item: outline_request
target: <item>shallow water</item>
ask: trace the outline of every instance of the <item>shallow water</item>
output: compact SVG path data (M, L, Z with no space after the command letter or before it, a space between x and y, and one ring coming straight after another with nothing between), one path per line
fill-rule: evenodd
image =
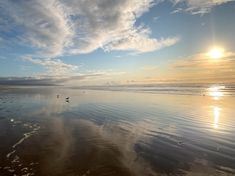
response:
M235 175L235 111L234 107L235 97L224 87L212 87L183 91L177 91L161 88L159 92L155 89L136 91L124 90L120 91L90 90L53 87L20 87L18 88L1 88L0 97L0 175L33 175L52 176L56 175L87 176L91 175L98 176L109 175L113 176L178 175ZM71 97L67 102L66 97Z

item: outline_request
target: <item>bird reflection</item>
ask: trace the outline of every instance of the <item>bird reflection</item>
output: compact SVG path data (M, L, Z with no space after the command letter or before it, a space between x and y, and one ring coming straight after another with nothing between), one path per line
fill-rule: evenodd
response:
M223 86L214 86L209 88L208 87L208 92L211 97L213 97L214 100L218 100L222 97L224 96L224 92L223 94L222 89L226 88Z
M216 105L213 109L214 117L214 123L213 124L214 128L218 128L220 115L220 110L222 110L218 107Z

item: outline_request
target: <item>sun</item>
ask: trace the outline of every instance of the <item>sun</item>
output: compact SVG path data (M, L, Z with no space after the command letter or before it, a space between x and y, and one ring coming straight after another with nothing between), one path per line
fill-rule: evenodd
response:
M213 48L208 52L208 56L213 59L219 59L224 57L224 49L216 47Z

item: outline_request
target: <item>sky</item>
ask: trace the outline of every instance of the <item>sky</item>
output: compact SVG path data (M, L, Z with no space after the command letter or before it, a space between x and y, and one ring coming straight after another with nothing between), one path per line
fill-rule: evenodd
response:
M42 0L0 0L0 84L56 84L81 86L86 85L118 85L172 83L235 83L235 0ZM214 58L212 54L213 50L220 53L220 58Z

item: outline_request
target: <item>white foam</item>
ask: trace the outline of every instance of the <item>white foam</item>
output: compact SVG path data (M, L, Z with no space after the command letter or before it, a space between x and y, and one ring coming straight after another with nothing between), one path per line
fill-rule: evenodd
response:
M12 173L16 171L13 169L8 169L8 171Z
M25 167L20 170L22 171L27 171L28 169L29 168Z
M3 169L7 170L11 168L8 166L4 167Z
M39 126L35 128L34 127L33 131L29 132L24 134L24 137L22 138L16 143L11 147L14 148L15 148L19 145L25 140L31 136L41 128Z
M29 124L24 124L23 123L24 127L28 127L28 128L33 130L29 132L23 134L23 137L12 146L12 151L5 156L9 159L11 157L12 157L11 165L12 164L18 163L17 167L23 168L20 170L26 174L22 175L23 176L30 176L35 175L32 171L33 170L32 168L24 167L20 161L20 160L19 156L15 155L14 158L13 158L12 156L15 152L16 153L16 147L26 140L28 138L37 132L40 128L41 127L36 124L33 125ZM11 173L14 173L15 171L14 169L9 166L7 166L2 169L4 169ZM21 123L20 121L16 121L11 119L11 122L15 123L13 124ZM33 165L37 164L39 163L32 163L34 162L30 163L29 167ZM17 176L15 173L14 176ZM26 172L30 171L29 173Z
M6 157L8 158L17 151L15 150L13 150L13 151L7 154Z
M19 160L19 156L16 155L12 161L10 162L13 163L19 163L20 161Z

